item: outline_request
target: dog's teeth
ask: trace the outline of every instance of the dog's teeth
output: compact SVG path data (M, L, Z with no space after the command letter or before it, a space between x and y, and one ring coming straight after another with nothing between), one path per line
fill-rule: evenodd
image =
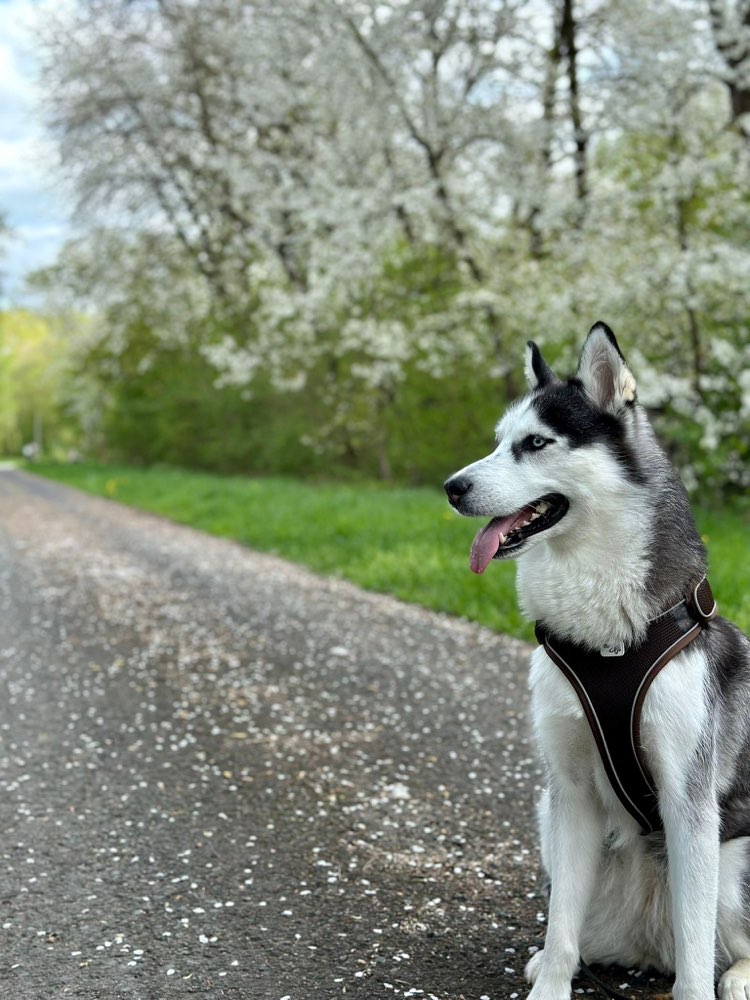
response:
M542 501L537 505L536 509L539 514L543 514L548 510L550 505L546 501Z
M540 516L540 512L539 511L535 511L530 517L530 521L534 521L536 519Z
M499 544L502 545L506 541L507 537L506 535L501 532L499 535Z

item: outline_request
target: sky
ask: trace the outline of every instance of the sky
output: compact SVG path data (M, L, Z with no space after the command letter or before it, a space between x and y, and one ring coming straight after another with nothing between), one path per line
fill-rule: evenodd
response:
M0 212L13 232L0 262L1 283L0 305L22 304L27 297L24 292L24 274L52 262L69 231L70 206L60 183L49 167L55 162L53 148L46 139L38 110L38 97L35 84L34 33L33 23L41 5L35 0L0 0Z

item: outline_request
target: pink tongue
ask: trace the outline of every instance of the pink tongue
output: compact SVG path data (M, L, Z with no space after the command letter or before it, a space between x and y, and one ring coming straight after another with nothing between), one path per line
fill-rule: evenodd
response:
M500 534L508 535L512 527L518 522L523 520L533 511L533 507L525 507L520 511L508 516L494 518L477 534L472 544L470 558L470 569L477 574L482 574L485 570L496 553L500 544Z

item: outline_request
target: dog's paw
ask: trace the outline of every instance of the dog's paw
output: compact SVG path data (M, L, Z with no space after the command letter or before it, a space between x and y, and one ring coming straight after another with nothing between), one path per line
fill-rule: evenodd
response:
M558 970L544 970L545 955L543 948L533 954L525 968L525 976L527 980L533 987L528 996L528 1000L570 1000L571 994L570 976Z
M571 991L570 987L561 983L553 986L548 985L538 982L532 989L528 995L527 1000L571 1000Z
M537 979L543 962L544 950L540 949L534 953L526 965L524 972L526 980L533 985Z
M718 992L719 1000L750 1000L750 960L744 959L735 963L724 974L719 981Z

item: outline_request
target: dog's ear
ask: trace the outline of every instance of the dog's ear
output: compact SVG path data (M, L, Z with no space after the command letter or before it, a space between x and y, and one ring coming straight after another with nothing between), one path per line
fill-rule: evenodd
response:
M601 409L614 414L620 413L629 404L636 400L636 382L621 353L613 332L606 324L600 321L592 327L585 342L578 368L577 375L591 400Z
M537 345L532 341L528 341L525 358L525 376L530 389L542 388L558 380L555 374L543 358Z

